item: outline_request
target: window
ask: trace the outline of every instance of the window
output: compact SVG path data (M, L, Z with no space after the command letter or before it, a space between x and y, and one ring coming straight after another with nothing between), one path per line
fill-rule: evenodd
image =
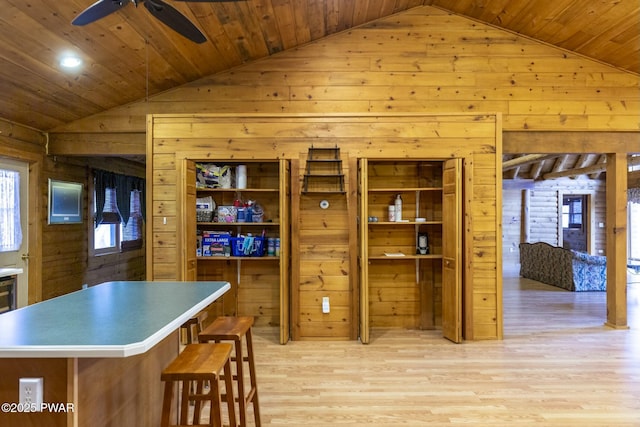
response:
M143 244L143 232L144 210L143 206L144 188L143 179L125 176L103 171L95 171L93 215L94 220L93 255L100 255L141 248Z
M19 174L17 171L5 170L0 170L0 252L18 251L22 242L22 234L20 220L20 193L19 195L20 185Z
M134 190L130 192L130 215L126 225L121 227L122 242L121 246L123 250L142 248L143 236L142 232L143 228L143 218L140 199L142 194L141 191Z
M562 224L563 228L576 229L582 229L583 224L585 200L585 196L579 195L581 196L567 196L563 197L562 216Z
M119 251L120 235L120 216L116 202L116 188L105 188L104 206L102 213L102 218L98 224L94 227L94 250L96 254L100 254L111 253ZM96 203L94 203L94 223L98 221ZM98 200L97 199L94 192L94 200Z

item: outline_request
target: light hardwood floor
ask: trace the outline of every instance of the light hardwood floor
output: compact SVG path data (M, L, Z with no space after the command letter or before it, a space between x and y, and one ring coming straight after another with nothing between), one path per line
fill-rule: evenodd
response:
M286 345L279 345L275 329L256 329L254 334L262 426L436 426L440 425L491 426L535 425L546 426L640 426L640 282L628 285L630 330L614 330L603 326L606 316L605 293L571 293L526 279L504 278L504 340L453 344L442 338L439 331L399 330L373 330L371 343L366 346L354 341L332 342L291 342Z

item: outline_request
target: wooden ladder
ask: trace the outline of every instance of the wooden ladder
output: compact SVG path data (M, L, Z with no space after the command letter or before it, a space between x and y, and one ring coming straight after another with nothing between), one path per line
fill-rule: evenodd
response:
M342 161L340 157L340 148L336 146L331 148L319 148L312 145L309 149L307 158L302 193L314 192L333 193L344 193L344 175L342 172ZM326 185L321 189L309 189L309 182L315 181L321 185Z

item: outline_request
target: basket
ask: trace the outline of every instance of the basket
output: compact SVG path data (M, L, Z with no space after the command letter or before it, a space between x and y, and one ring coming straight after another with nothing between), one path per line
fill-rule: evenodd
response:
M196 210L196 214L197 218L196 217L197 222L212 222L213 218L213 211L201 210Z
M231 243L232 255L239 257L261 257L264 255L265 243L265 238L259 237L253 237L253 243L249 247L245 248L245 240L248 237L231 237Z
M198 198L196 200L196 218L197 222L213 222L213 216L216 205L211 195L206 197Z

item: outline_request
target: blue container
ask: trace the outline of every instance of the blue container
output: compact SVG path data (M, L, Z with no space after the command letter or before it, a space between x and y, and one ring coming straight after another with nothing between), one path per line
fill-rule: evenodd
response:
M233 256L242 257L261 257L264 255L265 239L261 237L231 237L231 247Z

